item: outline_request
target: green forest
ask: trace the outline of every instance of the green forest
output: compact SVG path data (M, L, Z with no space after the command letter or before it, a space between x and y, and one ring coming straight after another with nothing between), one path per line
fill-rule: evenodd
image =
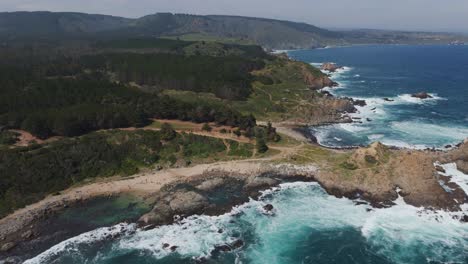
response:
M186 164L190 163L194 160L199 159L220 157L224 154L231 156L242 156L246 153L240 149L252 149L245 144L240 145L236 142L228 141L236 151L225 153L227 149L223 141L218 139L190 134L175 134L169 139L163 135L163 131L136 130L132 131L111 130L104 132L94 132L81 137L69 138L45 145L32 145L28 147L8 149L3 149L0 153L0 218L13 210L42 199L46 195L60 191L84 180L99 177L106 177L116 175L131 175L137 173L140 168L155 166L155 164L170 165L181 160Z
M231 104L210 100L184 100L168 95L165 90L183 91L207 94L228 102L233 100L244 101L251 95L254 78L251 72L263 68L272 58L259 47L227 44L159 39L131 39L104 41L90 44L81 42L68 46L62 43L49 43L0 47L0 217L16 209L37 201L48 195L65 189L86 179L119 175L133 175L142 168L162 164L170 166L182 161L184 166L198 159L226 157L251 157L254 150L254 145L187 134L177 134L172 128L165 125L160 132L143 130L125 131L115 128L142 127L147 126L155 119L172 119L229 126L233 128L234 134L258 139L257 150L262 153L268 150L267 142L278 141L279 137L272 126L257 126L255 117L251 113L237 111ZM15 147L18 135L9 129L19 129L27 131L40 139L61 136L58 140L44 144L31 143L28 147Z

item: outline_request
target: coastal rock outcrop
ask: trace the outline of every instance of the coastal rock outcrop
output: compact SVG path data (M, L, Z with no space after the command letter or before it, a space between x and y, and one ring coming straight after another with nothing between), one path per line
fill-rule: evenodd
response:
M327 63L323 63L321 67L322 70L331 72L335 72L339 69L342 69L343 67L336 65L338 64L328 62Z
M338 83L331 80L327 75L320 72L316 73L315 73L311 71L307 67L311 65L303 65L302 72L302 76L303 74L305 84L310 88L316 90L321 89L325 87L333 87L338 86Z
M427 150L421 150L393 149L385 146L380 143L373 143L368 147L356 149L335 171L323 171L317 174L316 178L329 193L338 196L345 196L351 198L362 198L368 200L375 206L391 205L393 200L400 194L406 202L414 206L458 211L461 203L468 200L463 190L456 185L450 185L452 191L448 192L442 186L440 180L446 181L444 184L449 185L448 179L441 178L434 164L436 160L441 159L441 155L450 155L444 160L453 162L453 158L459 158L461 154L455 151L448 154L441 154ZM396 189L402 189L398 193Z
M251 174L244 174L222 171L210 171L198 176L194 176L189 180L177 182L166 187L153 197L155 203L153 209L148 213L142 216L139 220L140 226L154 226L171 223L175 220L195 214L217 215L225 212L231 210L232 206L249 201L249 198L257 198L261 193L259 191L275 186L285 181L294 181L298 180L307 181L312 181L316 168L308 167L306 168L294 166L278 166L276 165ZM271 204L264 209L273 209ZM238 246L232 245L232 249Z
M415 98L424 99L434 98L431 95L425 92L420 92L418 93L412 94L411 96Z

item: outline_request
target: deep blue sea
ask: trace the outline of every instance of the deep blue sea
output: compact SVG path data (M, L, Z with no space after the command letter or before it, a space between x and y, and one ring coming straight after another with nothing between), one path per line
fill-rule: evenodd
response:
M378 209L343 198L339 199L326 193L317 183L288 183L266 192L259 201L252 201L235 208L229 213L219 216L193 216L178 223L149 230L138 229L134 224L122 224L85 233L58 244L25 263L96 264L202 263L317 264L337 264L360 263L379 264L468 263L468 225L452 218L463 213L434 212L411 206L398 199L394 207ZM331 89L333 94L367 99L368 106L359 109L360 113L354 116L362 118L363 124L359 123L312 128L323 144L335 146L347 146L363 144L377 140L393 145L426 146L438 147L459 142L468 135L468 46L360 46L351 47L289 52L291 57L311 63L335 62L347 68L331 76L340 83L340 87ZM468 176L456 170L455 165L447 165L446 171L468 193ZM216 245L230 244L240 239L244 242L244 246L231 252L211 254ZM420 91L430 92L435 98L425 101L413 98L408 95ZM273 215L265 214L262 208L267 202L274 206ZM384 96L390 98L393 102L383 101ZM464 208L464 213L468 213L468 203ZM175 251L169 249L176 245ZM171 246L164 247L165 242Z
M325 126L312 129L321 144L329 146L353 146L366 144L376 141L389 145L417 148L433 147L442 148L446 145L459 143L468 136L468 46L432 46L383 45L379 46L359 46L321 49L289 52L290 57L318 66L324 62L333 62L345 68L331 75L332 79L341 84L336 88L327 89L333 94L340 96L346 96L367 100L367 107L358 107L359 113L352 115L357 123ZM418 92L427 92L435 98L424 100L414 98L409 95ZM384 101L385 97L393 101Z

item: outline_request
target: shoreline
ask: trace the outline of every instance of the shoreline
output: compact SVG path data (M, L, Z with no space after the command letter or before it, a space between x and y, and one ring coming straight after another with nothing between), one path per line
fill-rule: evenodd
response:
M340 67L337 71L332 72L323 70L318 66L315 65L320 71L329 77L331 81L338 84L338 86L330 86L324 87L318 90L319 93L341 100L347 100L354 105L355 111L353 112L346 111L342 112L342 117L328 122L323 122L319 124L310 124L296 123L292 128L314 143L326 149L343 150L352 150L368 146L374 142L379 141L378 139L372 140L368 144L338 146L332 146L321 144L316 134L310 132L308 128L330 126L349 123L350 124L359 124L361 119L369 119L362 113L360 111L367 106L368 98L334 95L332 91L340 88L341 83L333 80L333 74L337 73L341 74L340 70L345 70L350 67L337 65ZM387 144L384 142L381 143L392 149L400 149L422 150L447 152L461 145L465 139L465 138L437 146L432 146L413 144L402 141L403 145ZM360 44L356 45L338 46L331 47L334 48L360 46L367 46L380 45L378 44ZM446 100L445 98L441 98L433 94L427 93L433 97L424 100ZM294 51L300 51L301 49L296 50L286 50L286 56L292 60L296 60L289 56L289 52ZM411 44L379 44L382 45L393 45L397 46L402 45L407 45L411 46ZM413 96L409 93L395 96L395 97L406 96ZM387 101L385 97L377 98ZM364 105L358 104L363 101ZM327 62L320 62L321 65ZM308 51L312 49L304 49ZM394 100L389 101L393 102Z
M464 201L465 197L457 191L452 195L441 193L434 181L433 174L435 165L428 168L419 168L430 161L432 165L437 158L445 164L457 159L449 156L465 157L463 153L459 154L454 152L463 152L462 143L451 149L428 149L420 150L403 147L391 146L386 147L391 151L406 155L396 163L411 159L411 163L400 165L399 172L403 176L406 172L414 177L398 179L377 178L378 184L374 182L366 183L347 182L340 178L339 172L322 170L322 161L312 161L301 167L293 162L276 164L285 158L297 154L296 150L309 143L321 150L331 150L335 153L347 153L358 163L367 164L362 161L370 153L377 157L381 154L378 146L331 147L321 145L310 132L307 125L296 122L281 122L272 124L281 133L301 142L299 146L275 147L281 152L270 157L218 162L158 171L148 171L128 177L112 177L72 187L54 196L50 195L38 202L16 211L0 220L0 245L5 245L12 241L16 244L7 253L15 254L17 244L43 238L48 232L34 230L36 225L69 207L100 197L114 197L129 194L152 202L154 212L143 215L138 222L141 227L151 228L159 225L173 223L175 214L189 216L195 214L217 215L243 202L249 197L256 198L260 190L266 190L279 184L284 180L305 181L316 182L330 195L352 199L363 199L375 208L392 206L401 193L397 189L405 185L409 186L421 183L426 186L421 189L404 187L401 195L405 201L414 206L421 206L429 210L439 208L454 210L454 203L447 201L455 196ZM237 197L226 204L218 205L206 204L208 198L198 192L180 191L182 186L189 185L201 191L209 193L228 189L234 186L233 193L239 192L241 197ZM450 178L440 177L443 184L455 189L457 185L450 184ZM342 123L338 121L316 126ZM253 186L248 185L258 180ZM431 192L431 188L439 192ZM434 194L438 198L430 198ZM356 174L362 171L358 168ZM177 201L177 205L170 202ZM363 173L368 171L362 168Z
M374 208L391 207L400 194L407 203L417 207L423 207L430 210L454 208L454 204L448 203L454 196L462 202L467 199L458 191L452 194L444 193L434 179L423 180L428 170L411 172L416 176L409 182L416 181L418 185L425 181L423 189L412 198L411 191L402 185L403 192L394 191L403 183L391 182L384 178L377 180L382 183L375 186L352 182L342 182L339 174L327 170L320 161L298 165L281 161L288 153L280 153L274 157L203 164L188 167L144 172L127 178L115 177L84 185L73 187L56 196L49 196L39 202L20 209L0 220L0 236L2 244L10 242L14 244L10 251L0 254L9 257L20 254L22 249L29 248L28 252L33 252L35 241L40 241L42 246L52 246L55 242L48 244L44 237L50 236L44 228L42 224L52 217L61 213L64 209L76 206L100 197L119 197L125 195L135 196L149 203L153 210L140 217L139 226L143 228L150 228L173 223L175 214L186 217L197 214L217 215L230 211L232 207L248 201L249 197L254 199L258 197L259 193L286 181L317 182L328 194L339 198L345 197L351 200L364 200ZM434 163L435 158L445 164L464 156L467 148L428 155L428 151L400 150L390 150L408 154L400 162L409 158L418 158L412 164L418 164L422 161L429 162L433 168L428 171L436 170ZM207 196L201 194L210 192L221 196L237 194L225 204L207 203ZM445 186L449 186L454 190L460 188L450 182L450 177L439 176ZM372 153L372 149L361 148L352 152L347 150L333 150L337 153L359 153L364 151ZM61 234L61 241L68 239L73 233L68 236ZM400 170L404 171L412 165L404 164ZM192 193L193 187L201 191L196 193ZM440 198L426 198L430 194ZM375 188L370 193L368 188Z
M147 216L151 211L140 217L140 227L147 227L173 223L175 215L183 215L204 214L217 215L229 211L234 206L247 202L251 198L255 199L263 191L286 181L313 181L317 168L313 166L297 166L289 164L270 164L267 159L220 162L213 164L203 164L189 167L142 173L126 178L116 177L82 186L73 187L64 191L59 195L47 197L39 202L18 210L0 220L0 244L5 245L12 242L10 249L0 251L0 256L5 259L20 256L30 257L28 252L42 253L44 247L48 248L57 243L56 236L60 236L59 243L77 234L73 232L61 233L57 230L53 233L43 224L49 221L54 221L54 217L61 214L66 208L76 208L95 199L102 198L107 199L129 195L146 202L155 208L162 199L158 199L169 195L180 194L169 200L180 200L181 202L174 211L169 211L165 217L161 217L162 211L156 210L157 218L164 220L148 220ZM194 185L204 192L227 188L231 184L236 184L237 181L244 181L245 190L236 198L223 205L208 206L203 210L189 203L194 201L192 196L185 200L184 195L190 195L190 193L177 191L180 186ZM81 233L93 230L82 229Z

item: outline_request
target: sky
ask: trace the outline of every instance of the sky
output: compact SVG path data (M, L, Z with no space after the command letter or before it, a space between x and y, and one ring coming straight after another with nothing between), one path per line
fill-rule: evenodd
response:
M158 12L186 13L195 14L219 14L263 17L303 22L327 28L362 28L408 30L441 31L468 32L468 0L323 0L319 1L313 0L0 0L0 11L69 11L104 14L136 18L142 16Z

